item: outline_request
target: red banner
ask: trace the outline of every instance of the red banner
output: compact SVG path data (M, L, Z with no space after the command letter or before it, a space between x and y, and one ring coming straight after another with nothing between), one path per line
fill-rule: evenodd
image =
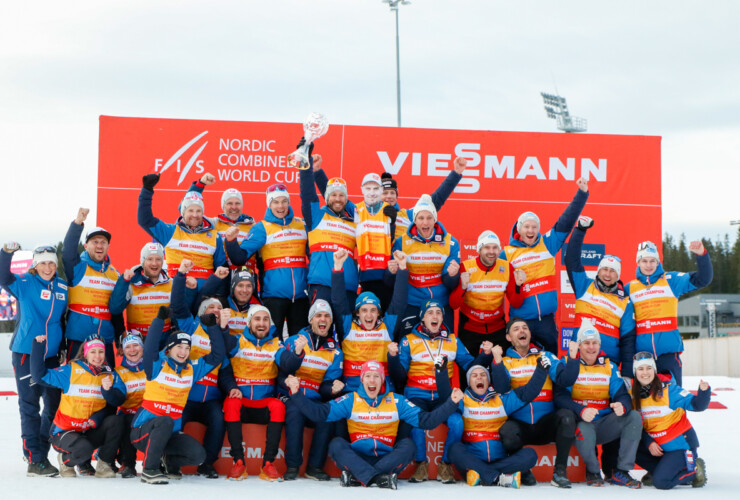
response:
M594 270L603 251L622 257L622 280L627 281L634 276L636 247L638 242L649 239L661 246L661 194L660 137L576 134L475 131L331 125L327 134L316 142L315 153L321 153L327 176L342 176L347 182L351 200L361 201L360 183L365 173L388 171L398 180L400 208L412 208L422 193L432 193L450 171L456 155L469 159L464 178L439 213L439 221L461 242L463 260L475 254L476 237L487 228L497 233L504 245L508 242L513 224L521 213L530 209L539 215L543 233L550 229L576 192L576 180L582 176L589 180L590 197L584 213L597 221L585 242L594 247L589 269ZM154 214L165 222L176 222L179 202L190 184L208 171L216 176L217 183L206 188L204 195L207 216L215 216L221 212L220 201L223 190L234 187L244 194L244 211L261 221L266 209L265 189L274 182L288 185L294 210L300 215L298 170L288 167L285 156L293 151L303 132L300 124L101 117L97 222L112 233L111 257L119 271L138 264L140 247L150 239L136 224L137 199L143 174L161 171L162 177L155 189ZM557 258L558 290L565 290L564 267Z

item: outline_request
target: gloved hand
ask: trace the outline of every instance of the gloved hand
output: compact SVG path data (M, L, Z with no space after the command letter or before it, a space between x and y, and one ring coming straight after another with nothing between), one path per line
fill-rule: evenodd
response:
M537 361L539 366L546 371L548 371L551 365L551 363L550 359L546 356L544 352L541 352L539 356Z
M581 215L583 216L580 216L577 222L577 228L583 231L585 231L590 228L594 226L594 220L589 217L585 216Z
M434 364L435 368L439 371L443 371L447 368L448 360L447 356L445 355L439 355L434 357Z
M155 186L158 182L160 178L160 174L148 174L142 177L142 183L143 187L149 190L153 191Z
M157 318L164 320L168 319L170 316L170 308L166 306L160 306L157 316Z
M296 148L297 149L299 149L304 146L306 141L305 137L301 137L301 139L298 144ZM314 143L312 142L309 146L308 150L308 154L309 158L313 155L312 154L314 147Z
M386 205L383 209L383 213L391 219L392 224L396 222L398 211L395 207L390 205Z
M207 327L216 325L218 321L218 316L215 314L211 313L209 314L205 314L201 316L200 315L200 320L203 325Z
M10 241L10 242L5 243L3 249L4 247L5 252L9 253L13 253L21 248L19 243L14 241Z

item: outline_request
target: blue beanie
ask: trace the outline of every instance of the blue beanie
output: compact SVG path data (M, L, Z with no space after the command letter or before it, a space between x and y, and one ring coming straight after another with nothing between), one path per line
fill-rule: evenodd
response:
M431 308L435 307L441 309L444 318L444 308L440 301L433 300L429 300L424 303L420 308L419 314L419 318L422 319L427 311Z
M355 302L354 310L357 311L363 305L372 305L376 306L379 312L381 311L381 306L380 302L378 298L374 293L370 292L362 292L357 298Z

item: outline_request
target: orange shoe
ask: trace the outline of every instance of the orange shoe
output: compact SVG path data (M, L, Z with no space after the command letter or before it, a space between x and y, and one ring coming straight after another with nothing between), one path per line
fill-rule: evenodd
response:
M231 471L227 475L227 479L232 480L242 480L247 478L248 474L246 468L242 459L238 459L233 465Z
M268 461L262 466L259 477L264 480L269 481L282 481L282 476L278 472L275 467L273 463Z

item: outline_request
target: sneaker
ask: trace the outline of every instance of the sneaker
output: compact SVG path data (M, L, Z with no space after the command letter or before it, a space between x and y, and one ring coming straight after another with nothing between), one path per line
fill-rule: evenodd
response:
M560 488L571 488L571 483L568 479L566 469L562 468L555 468L551 482L551 484Z
M517 472L513 474L500 474L496 484L499 486L510 488L519 489L521 485L521 479L522 475L521 472Z
M444 484L452 484L456 482L452 465L444 462L440 462L437 468L437 477L436 479Z
M121 477L125 479L137 477L137 472L135 468L135 467L127 465L122 465L118 471L121 475Z
M642 485L652 487L653 485L653 480L652 476L650 472L647 472L641 479Z
M116 478L116 472L111 468L110 464L107 463L101 460L98 460L97 463L94 476L97 478Z
M229 480L240 480L247 479L248 475L245 464L242 459L238 459L233 465L230 471L226 477Z
M642 484L641 482L632 478L629 472L617 469L615 469L611 477L611 483L616 485L625 486L632 489L637 489L641 488Z
M77 475L73 466L72 467L65 465L63 461L62 454L58 454L59 475L64 478L67 477L67 478L72 477L76 477Z
M356 479L349 471L343 470L340 477L340 483L342 487L355 487L362 486L359 480Z
M309 465L308 465L305 470L304 476L307 478L319 481L330 481L331 478L323 469Z
M299 467L294 467L288 466L284 475L283 474L283 478L285 481L289 481L296 480L298 476L299 471Z
M27 469L27 477L55 477L59 475L59 471L55 466L51 465L47 458L40 462L34 463L29 463Z
M466 478L466 483L470 486L476 486L480 484L480 474L475 471L471 469L467 471Z
M218 479L219 475L215 468L214 468L212 464L205 464L205 463L198 466L197 470L197 474L211 479Z
M87 461L77 466L77 471L79 475L84 476L94 476L95 474L95 470L92 466L91 462Z
M696 457L696 461L695 470L696 474L694 479L691 484L693 488L698 488L702 487L706 484L707 480L706 467L705 461L701 458Z
M394 473L390 474L379 474L373 479L373 483L377 485L379 489L380 488L396 490L397 488L397 475Z
M141 476L141 481L146 483L153 484L168 484L168 476L163 473L161 469L151 469L143 468Z
M262 467L260 471L259 478L263 480L270 481L282 481L282 478L275 467L273 462L267 461Z
M163 474L169 479L178 480L182 479L182 475L179 467L175 467L168 463L166 455L163 455L161 459L161 465L160 469Z
M418 483L426 481L428 478L428 462L424 461L422 462L418 462L416 470L412 476L408 480L409 482L414 483Z
M595 473L591 473L587 471L586 474L586 484L589 486L601 487L604 486L604 480L603 480L600 472Z
M525 486L536 486L537 484L537 480L534 475L531 470L523 471L521 474L521 484Z

